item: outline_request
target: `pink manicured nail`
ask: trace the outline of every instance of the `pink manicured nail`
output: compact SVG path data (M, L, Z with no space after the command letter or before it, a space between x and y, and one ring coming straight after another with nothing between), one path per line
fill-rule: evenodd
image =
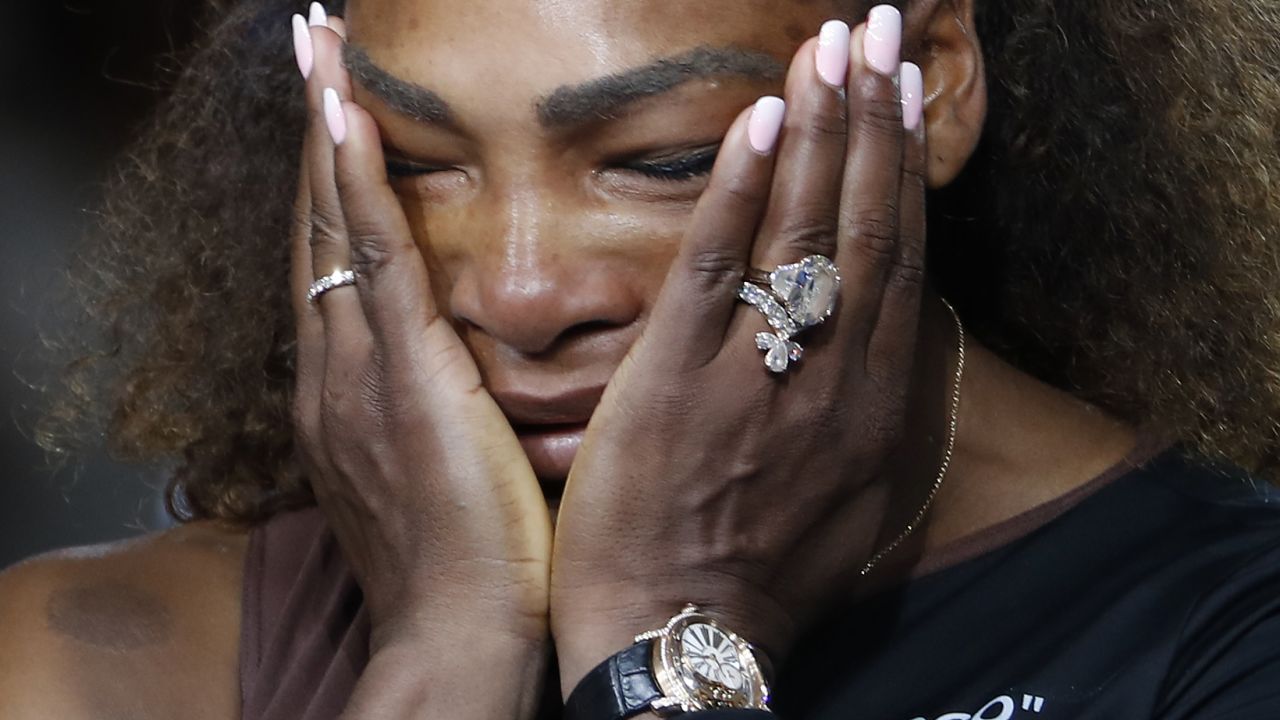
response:
M771 153L775 146L781 129L785 112L785 103L782 98L771 96L767 96L759 99L755 105L748 124L748 139L753 149L757 152L763 154Z
M309 21L309 25L316 27L323 27L327 26L328 19L327 14L322 4L318 2L313 2L310 6Z
M899 70L900 62L902 27L901 13L892 5L879 5L870 10L864 42L865 59L870 66L883 75L893 77Z
M347 131L347 124L341 101L336 91L332 88L326 88L323 95L324 105L324 112L328 128L335 145L340 145L345 138Z
M820 30L816 58L817 72L826 83L834 87L843 87L847 74L849 63L850 39L850 29L844 21L832 20L825 23Z
M293 37L296 61L304 80L308 78L313 66L314 58L314 50L307 22L300 14L293 14L292 19Z
M901 65L900 74L900 91L903 108L903 116L904 128L908 130L915 130L921 121L923 113L923 83L922 72L918 65L910 62L906 62Z

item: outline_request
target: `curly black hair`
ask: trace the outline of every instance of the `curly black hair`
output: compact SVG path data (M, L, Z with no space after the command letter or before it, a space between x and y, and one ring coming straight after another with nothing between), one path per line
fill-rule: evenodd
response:
M1204 453L1275 479L1280 463L1280 160L1280 4L1259 0L977 0L977 30L986 58L990 113L978 149L958 180L930 197L930 276L984 342L1023 369L1136 424L1159 427ZM259 0L220 7L208 37L192 54L171 95L110 180L97 228L70 272L84 316L59 346L70 355L37 436L49 451L68 452L105 433L112 451L126 459L176 462L168 498L179 519L216 518L255 523L282 509L314 502L294 454L290 413L295 335L289 303L287 234L306 110L292 60L288 21L296 0ZM867 3L848 1L850 18Z

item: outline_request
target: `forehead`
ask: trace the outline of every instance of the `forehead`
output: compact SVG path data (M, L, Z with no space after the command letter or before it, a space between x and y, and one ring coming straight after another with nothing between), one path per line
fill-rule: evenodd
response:
M378 65L398 76L449 93L474 93L477 88L504 89L514 98L544 93L557 86L570 85L702 46L732 46L765 52L785 61L834 11L830 0L348 0L347 13L351 39L365 49Z

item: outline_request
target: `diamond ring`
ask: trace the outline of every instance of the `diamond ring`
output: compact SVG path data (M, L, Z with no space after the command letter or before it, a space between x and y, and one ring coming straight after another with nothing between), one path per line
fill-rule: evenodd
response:
M329 275L318 278L308 288L307 297L308 303L313 303L322 295L337 288L356 284L356 276L353 270L336 270Z
M766 290L748 281L743 283L738 292L739 299L756 308L764 317L774 332L759 332L756 337L757 348L766 352L765 365L774 373L784 372L792 361L797 361L801 358L803 349L790 338L799 332L800 328L775 296Z
M756 340L757 348L766 352L765 365L773 373L784 373L791 363L801 359L804 349L791 339L801 331L820 324L833 314L838 298L841 279L833 261L825 256L811 255L796 263L781 265L769 272L752 268L747 274L738 292L738 298L756 308L764 317L774 332L757 333Z
M821 255L811 255L796 263L781 265L769 272L753 268L747 274L747 282L769 289L785 308L788 313L801 328L816 326L826 320L834 311L838 297L841 280L837 268L831 259Z

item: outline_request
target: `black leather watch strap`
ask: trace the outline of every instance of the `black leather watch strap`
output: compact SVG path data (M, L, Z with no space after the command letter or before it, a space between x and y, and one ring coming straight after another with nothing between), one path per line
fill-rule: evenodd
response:
M621 720L632 717L646 710L652 701L662 696L652 674L652 639L636 644L612 656L588 673L571 692L565 704L564 720Z

